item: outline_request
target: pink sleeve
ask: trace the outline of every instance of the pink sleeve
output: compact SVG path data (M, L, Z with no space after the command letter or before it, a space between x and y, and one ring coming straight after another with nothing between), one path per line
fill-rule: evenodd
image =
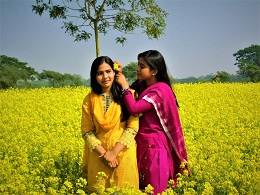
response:
M130 114L137 114L142 113L151 109L153 109L153 105L145 100L142 99L137 101L137 103L134 99L131 93L127 93L124 97L124 100L127 108Z

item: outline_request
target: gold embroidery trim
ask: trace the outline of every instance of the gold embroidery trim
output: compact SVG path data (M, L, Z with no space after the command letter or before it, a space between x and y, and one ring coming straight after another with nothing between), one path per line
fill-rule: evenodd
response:
M124 132L121 137L120 136L119 143L120 143L126 147L127 148L129 148L137 133L137 131L136 133L133 129L129 128L126 128Z
M93 148L94 150L96 146L101 145L101 144L100 140L98 140L93 132L91 131L92 132L88 132L83 136L85 137L83 137L88 146L91 151L93 151Z

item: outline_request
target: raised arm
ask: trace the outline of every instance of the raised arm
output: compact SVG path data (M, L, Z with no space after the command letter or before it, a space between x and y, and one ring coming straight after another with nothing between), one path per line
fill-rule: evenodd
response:
M153 105L145 100L141 99L137 101L136 102L130 92L127 92L124 96L124 100L127 108L130 114L139 114L149 110L153 109Z
M149 103L145 100L139 100L136 102L130 91L124 93L124 100L127 108L130 114L139 114L149 110L153 108L153 105ZM127 90L129 89L129 85L124 75L120 72L116 75L116 81L122 86L123 90Z

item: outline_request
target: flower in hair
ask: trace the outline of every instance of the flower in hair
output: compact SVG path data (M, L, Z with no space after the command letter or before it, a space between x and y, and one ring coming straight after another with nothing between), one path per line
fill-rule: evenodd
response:
M113 64L113 69L116 70L118 69L119 65L116 63Z

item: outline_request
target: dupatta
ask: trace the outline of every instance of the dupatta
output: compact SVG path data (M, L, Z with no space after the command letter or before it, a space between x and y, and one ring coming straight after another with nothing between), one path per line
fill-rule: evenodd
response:
M184 138L177 107L174 95L172 90L166 83L162 82L158 82L154 84L147 88L140 94L139 99L143 99L152 104L154 107L159 118L164 131L169 139L172 146L176 154L179 159L179 163L183 162L187 163L188 162L188 158L185 145Z
M121 106L115 102L113 100L111 103L106 113L104 113L103 100L102 96L94 93L95 92L92 92L90 97L93 116L96 120L103 130L108 131L114 128L120 119L121 111Z

